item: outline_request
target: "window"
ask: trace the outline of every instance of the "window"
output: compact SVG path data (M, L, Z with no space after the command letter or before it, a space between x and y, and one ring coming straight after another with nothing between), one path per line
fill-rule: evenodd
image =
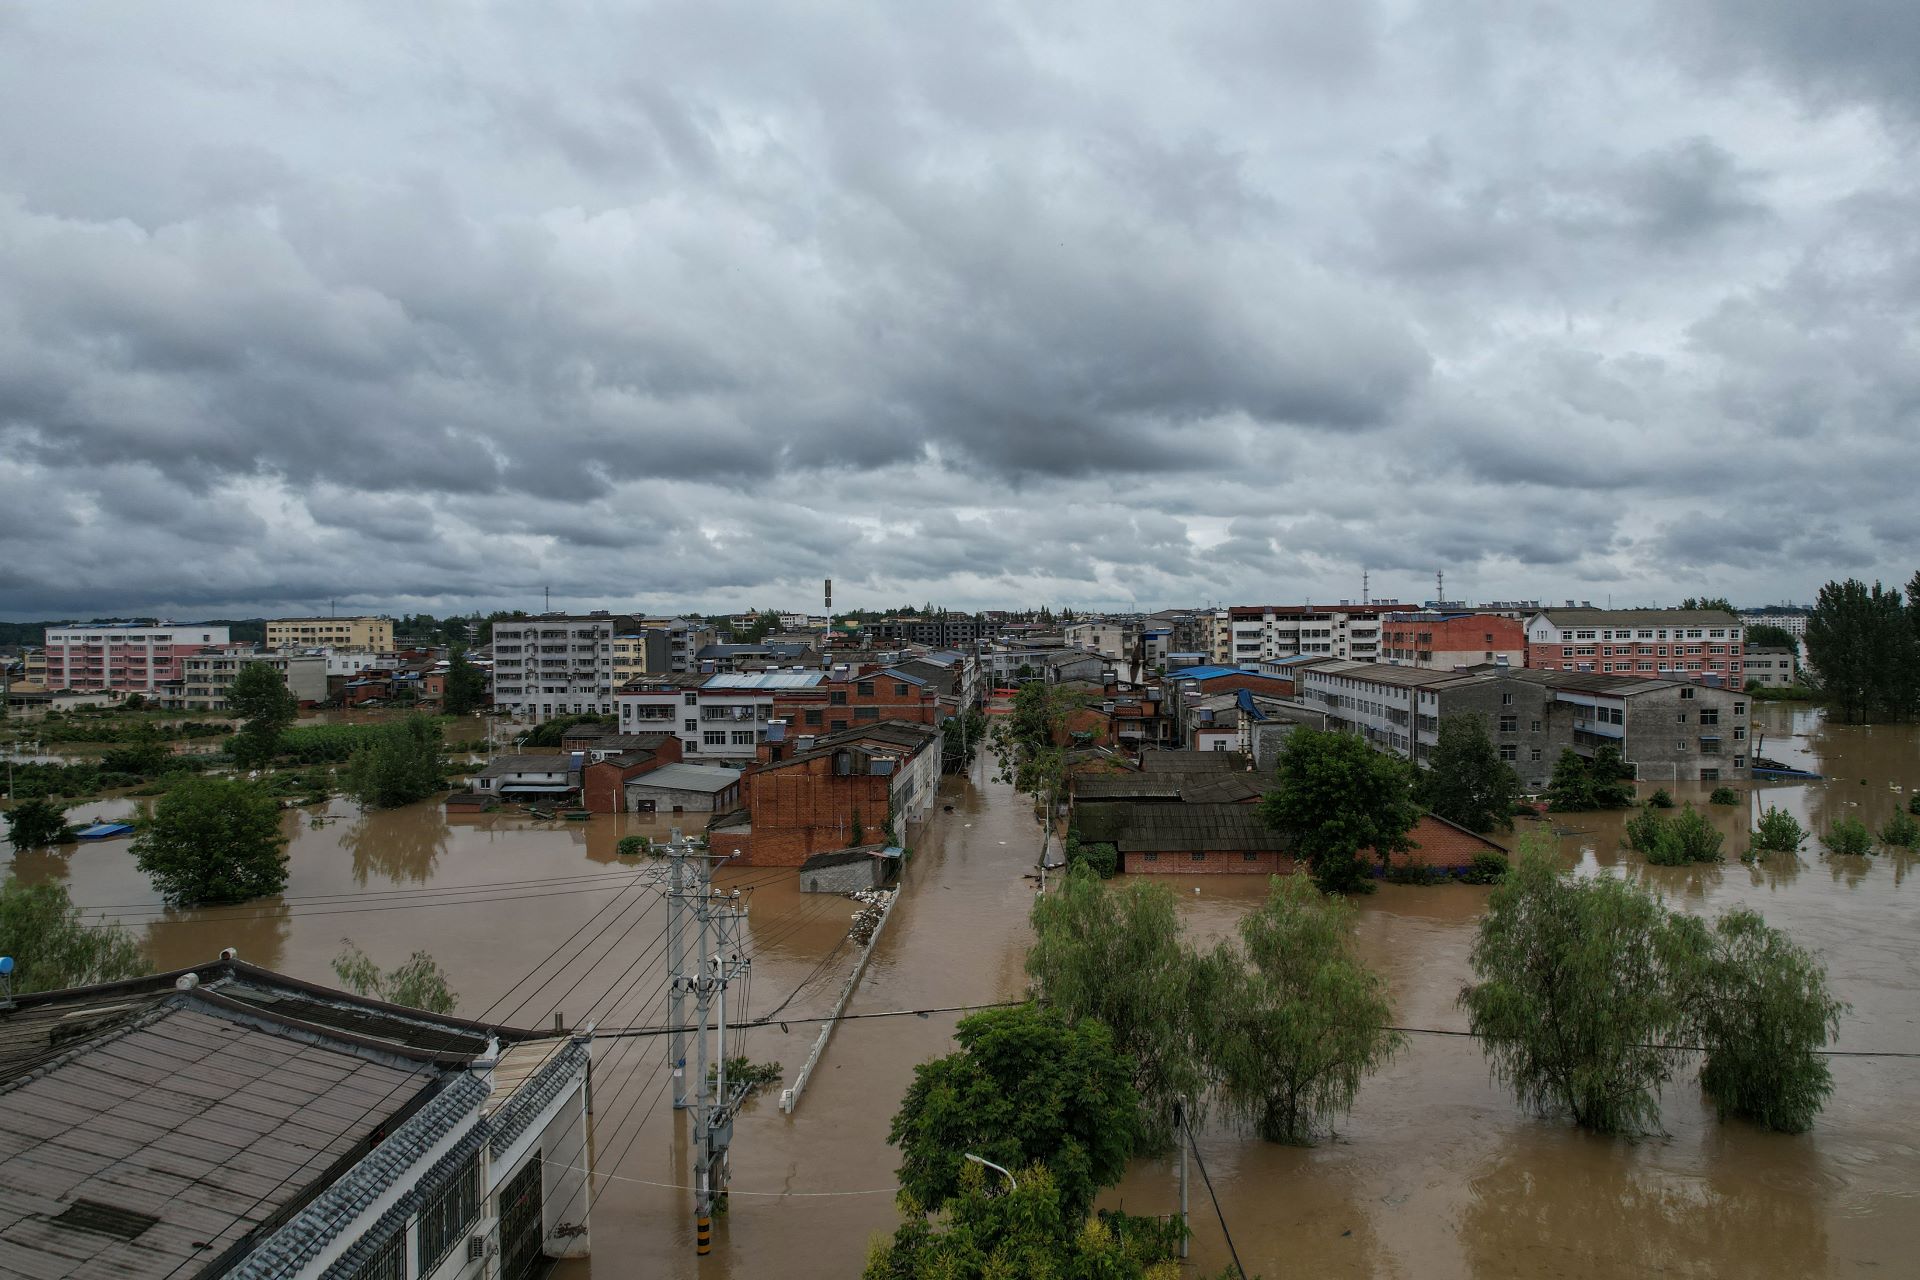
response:
M854 710L854 720L878 720L878 707L859 707Z
M697 705L698 701L698 695L694 692L688 692L683 695L685 705L692 706Z
M1746 704L1743 702L1734 702L1732 709L1732 714L1737 717L1746 715Z
M841 731L848 727L848 723L844 718L832 720L829 725L829 729L834 732Z
M1700 779L1703 781L1719 781L1720 773L1718 768L1703 768L1700 773Z
M1701 740L1700 749L1703 754L1720 754L1720 744L1718 739L1709 738Z
M1504 761L1516 761L1518 757L1518 749L1516 744L1508 743L1500 745L1500 758Z
M859 681L856 686L856 690L859 695L863 697L869 697L875 695L875 685L873 681Z
M1144 855L1144 860L1150 863L1158 861L1159 855L1156 853L1149 852Z
M1190 855L1192 861L1197 862L1204 862L1206 858L1206 853L1202 851L1197 851Z
M697 730L698 721L694 719L687 719L683 721L684 730L690 732Z
M1745 760L1744 756L1735 756L1733 759L1733 767L1738 768L1745 767Z
M731 746L754 746L756 738L755 732L751 730L744 731L732 731L731 736Z
M1243 852L1243 862L1254 862L1258 860L1259 855L1254 852Z
M1713 726L1719 723L1718 708L1709 707L1700 709L1698 723L1703 726Z
M1542 761L1543 755L1541 747L1530 748L1529 757L1530 762L1537 763Z
M1502 706L1509 706L1514 704L1514 694L1510 693L1502 693Z
M348 1273L345 1280L406 1280L405 1251L405 1231L403 1227L378 1246L371 1256L357 1268Z
M910 695L910 686L904 683L895 683L893 686L893 692L895 697L905 697Z
M1499 733L1510 733L1517 732L1518 722L1518 715L1502 715L1499 719Z
M1683 700L1689 700L1693 699L1696 691L1692 688L1683 688L1680 692L1680 698Z
M728 736L726 731L705 731L702 736L702 745L713 746L726 746Z
M1535 719L1530 721L1530 732L1536 734L1542 732L1542 721Z
M823 722L823 712L817 708L804 711L804 723L809 726L820 726Z
M1735 741L1742 741L1746 739L1747 735L1747 730L1745 726L1735 726L1732 732L1732 736Z
M829 692L829 704L835 706L843 706L847 704L847 693L843 690L834 690Z
M418 1253L418 1275L427 1276L464 1236L467 1228L478 1214L478 1160L470 1159L445 1185L428 1197L419 1214Z
M1688 713L1684 711L1677 712L1677 723L1684 724L1688 722Z

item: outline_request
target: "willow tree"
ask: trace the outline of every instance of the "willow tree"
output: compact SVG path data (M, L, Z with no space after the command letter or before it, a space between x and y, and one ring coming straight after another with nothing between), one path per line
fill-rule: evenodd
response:
M1816 958L1750 909L1738 908L1720 916L1707 939L1704 925L1688 920L1706 943L1694 1010L1697 1035L1706 1050L1700 1083L1714 1099L1721 1116L1738 1115L1771 1129L1798 1133L1808 1128L1833 1088L1827 1061L1819 1051L1837 1032L1839 1018L1848 1006L1829 995L1824 968Z
M1363 1079L1399 1049L1404 1037L1386 1027L1391 1010L1383 979L1360 960L1353 941L1354 906L1343 898L1322 893L1306 876L1273 877L1267 902L1240 921L1241 949L1224 942L1205 962L1199 988L1208 1015L1207 1056L1226 1110L1250 1119L1262 1139L1304 1145L1335 1116L1348 1111Z
M1037 898L1030 914L1036 939L1025 963L1037 1000L1073 1021L1092 1017L1111 1029L1115 1048L1132 1060L1132 1080L1139 1095L1143 1148L1162 1149L1175 1139L1174 1107L1183 1098L1191 1104L1204 1087L1199 1001L1194 997L1195 956L1183 941L1174 896L1166 886L1137 880L1110 889L1084 861L1070 869L1058 892Z
M1550 840L1529 835L1511 872L1491 893L1470 958L1478 981L1463 988L1460 1000L1491 1061L1493 1071L1529 1109L1566 1111L1582 1127L1605 1133L1638 1133L1658 1123L1658 1088L1688 1056L1682 1045L1689 1024L1689 981L1695 971L1691 931L1676 925L1655 896L1636 885L1614 878L1577 878L1562 874Z

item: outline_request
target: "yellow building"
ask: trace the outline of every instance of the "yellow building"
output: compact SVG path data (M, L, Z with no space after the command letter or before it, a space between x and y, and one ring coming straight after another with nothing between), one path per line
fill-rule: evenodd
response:
M394 644L393 623L391 619L369 616L279 619L266 621L265 642L268 650L326 647L349 650L391 651Z

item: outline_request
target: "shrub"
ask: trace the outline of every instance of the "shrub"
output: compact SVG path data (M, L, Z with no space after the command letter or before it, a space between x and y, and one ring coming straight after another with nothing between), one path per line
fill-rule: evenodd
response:
M622 857L635 857L645 855L650 851L651 843L648 837L640 835L628 835L620 838L616 845L616 855Z
M1710 794L1708 802L1715 805L1732 806L1739 804L1739 793L1729 786L1718 786Z
M1674 797L1664 788L1659 788L1651 795L1646 802L1649 807L1659 809L1671 809L1675 807Z
M1445 882L1452 877L1446 869L1409 861L1396 862L1389 860L1382 869L1382 877L1390 883L1406 885L1431 885Z
M1880 830L1880 839L1886 845L1910 850L1920 846L1920 822L1905 812L1897 811Z
M1506 875L1510 867L1509 859L1503 854L1484 850L1474 855L1468 867L1462 870L1459 877L1463 883L1481 885L1498 884Z
M1872 852L1873 838L1871 831L1861 819L1849 816L1834 824L1823 838L1823 842L1829 852L1836 855L1863 856Z
M1807 839L1807 833L1790 813L1769 805L1751 836L1752 848L1757 853L1775 853L1798 854Z
M1920 790L1917 790L1910 798L1908 804L1908 812L1913 815L1920 816Z
M1677 816L1669 818L1651 809L1644 811L1628 822L1626 832L1629 845L1643 854L1650 864L1668 866L1721 861L1723 837L1699 811L1688 805Z

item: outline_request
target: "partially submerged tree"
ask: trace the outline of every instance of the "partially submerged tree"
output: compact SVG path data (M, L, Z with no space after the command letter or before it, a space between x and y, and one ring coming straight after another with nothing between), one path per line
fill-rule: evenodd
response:
M43 798L15 801L5 814L9 842L15 850L43 848L70 842L74 829L66 821L62 807Z
M1131 1065L1115 1050L1111 1033L1095 1020L1069 1022L1060 1012L1030 1003L978 1013L961 1020L956 1029L957 1052L918 1066L888 1135L901 1152L900 1184L903 1207L931 1213L962 1193L968 1152L1013 1170L1044 1161L1058 1182L1063 1212L1072 1220L1085 1214L1099 1189L1119 1181L1139 1139L1139 1101L1130 1079Z
M1848 816L1834 823L1823 838L1823 843L1831 854L1847 856L1865 856L1873 851L1873 833L1859 817Z
M1721 916L1711 929L1688 917L1685 924L1697 934L1696 949L1701 956L1692 1015L1706 1053L1700 1079L1722 1116L1737 1115L1788 1133L1808 1129L1833 1088L1827 1061L1819 1051L1835 1034L1846 1006L1827 991L1824 966L1750 909L1739 907Z
M1751 851L1757 854L1784 854L1797 855L1807 842L1808 835L1791 813L1769 805L1751 835Z
M1442 718L1436 743L1425 769L1419 775L1419 796L1426 807L1439 816L1480 833L1511 827L1511 816L1520 794L1520 783L1512 767L1500 759L1482 715L1455 715Z
M415 951L405 962L383 973L375 962L350 939L342 938L343 950L331 961L331 967L345 988L360 995L440 1014L453 1013L458 999L434 958L426 951Z
M298 713L298 701L289 689L281 673L265 662L251 662L242 667L235 677L227 695L228 710L244 722L232 743L232 752L236 763L242 768L258 768L269 764L274 758L281 735L294 724Z
M1001 779L1032 797L1036 806L1043 809L1056 801L1065 784L1065 746L1073 713L1085 706L1085 699L1077 693L1040 681L1027 681L1017 690L1010 713L996 724L992 742L1001 766Z
M1633 803L1632 770L1623 763L1616 748L1605 746L1597 749L1590 761L1570 748L1563 749L1550 778L1547 795L1549 808L1556 812L1619 808L1627 807Z
M1297 856L1311 868L1316 883L1327 892L1370 892L1374 886L1360 853L1371 848L1382 857L1408 849L1407 835L1420 815L1414 799L1410 766L1396 756L1375 751L1357 734L1295 728L1279 757L1274 789L1260 802L1259 813L1269 826L1292 835Z
M171 906L189 906L237 902L281 891L287 880L281 813L277 801L252 784L238 779L195 777L182 781L157 801L151 817L141 827L130 846L137 864Z
M1512 1088L1523 1105L1536 1110L1565 1110L1580 1126L1606 1133L1638 1133L1658 1122L1658 1089L1685 1057L1681 1037L1688 1024L1687 994L1673 958L1687 943L1653 894L1622 879L1562 876L1549 840L1525 838L1514 868L1492 892L1470 958L1477 979L1459 996L1499 1078Z
M371 742L356 749L344 769L344 789L366 808L391 808L415 802L435 793L442 785L441 736L438 723L430 717L416 714L397 724L384 726Z
M1391 1011L1383 980L1360 961L1352 939L1354 907L1344 899L1322 893L1305 876L1273 876L1267 902L1240 922L1245 961L1231 944L1222 944L1206 962L1200 993L1208 1021L1208 1056L1226 1108L1250 1120L1263 1140L1305 1144L1334 1117L1348 1111L1363 1079L1396 1052L1404 1038L1385 1027Z
M486 675L469 660L464 647L455 647L452 652L444 682L443 709L448 715L461 716L470 714L485 705L487 688Z
M1700 812L1688 803L1677 816L1668 817L1653 807L1644 810L1626 824L1626 842L1654 865L1671 866L1722 861L1721 848L1724 838Z
M10 876L0 886L0 953L14 958L13 991L22 994L114 981L146 974L152 969L134 938L120 924L94 926L85 922L62 885L52 883L29 886Z
M1112 889L1102 884L1097 871L1084 863L1069 870L1056 893L1036 897L1031 916L1036 940L1025 963L1037 1000L1072 1021L1095 1018L1111 1030L1115 1049L1129 1059L1140 1104L1142 1148L1160 1150L1175 1140L1174 1109L1180 1099L1194 1100L1205 1088L1193 952L1183 943L1172 891L1163 885L1135 879Z

